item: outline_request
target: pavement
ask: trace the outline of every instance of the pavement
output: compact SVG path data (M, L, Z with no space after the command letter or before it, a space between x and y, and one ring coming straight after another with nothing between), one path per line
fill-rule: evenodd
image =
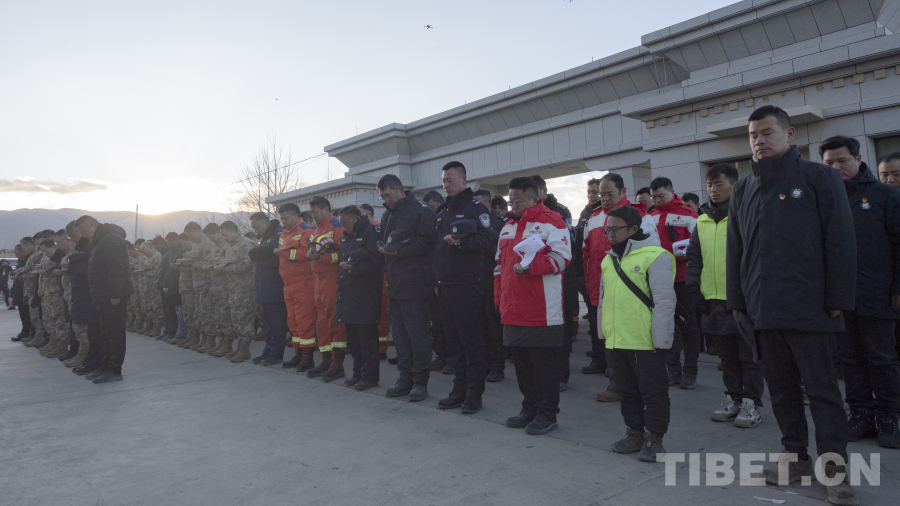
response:
M710 421L708 415L722 403L722 385L716 357L702 354L697 389L689 391L671 387L671 425L663 444L669 453L700 453L696 463L687 460L675 467L676 486L666 486L665 464L639 462L635 455L617 455L607 449L626 432L617 403L596 403L595 396L609 381L601 375L581 375L589 343L584 320L570 359L573 371L567 392L561 394L559 429L544 437L505 427L504 419L519 412L521 399L512 365L507 363L506 380L487 384L482 411L474 415L437 409L437 401L451 391L451 376L433 372L426 401L415 403L383 396L398 378L396 367L381 361L381 385L363 393L344 387L342 379L328 384L276 367L232 363L129 333L122 381L96 386L60 364L7 339L20 330L17 312L0 312L0 456L0 505L256 505L279 504L322 505L569 505L824 504L825 490L821 485L779 487L755 486L739 481L724 485L707 485L706 453L728 453L738 462L742 452L780 452L780 433L769 408L763 408L763 423L749 430ZM900 450L881 450L873 440L850 444L849 452L880 455L880 484L855 487L862 505L893 505L900 494ZM250 351L258 356L264 343L254 342ZM700 486L688 485L691 474L697 475Z

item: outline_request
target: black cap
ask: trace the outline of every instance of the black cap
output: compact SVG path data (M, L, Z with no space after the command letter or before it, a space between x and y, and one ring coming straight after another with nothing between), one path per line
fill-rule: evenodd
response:
M477 225L474 220L467 219L457 220L451 224L451 238L458 240L468 235L476 233L477 229Z
M401 247L410 243L413 238L412 232L406 229L394 229L389 235L386 242L383 247L384 251L394 252L398 251Z

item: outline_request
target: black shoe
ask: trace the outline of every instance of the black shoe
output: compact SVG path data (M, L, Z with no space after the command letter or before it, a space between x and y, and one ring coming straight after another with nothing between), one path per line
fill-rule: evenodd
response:
M638 459L645 462L657 462L657 455L666 453L666 452L662 445L662 435L654 434L646 431L644 438L644 443L638 456Z
M106 371L101 375L93 379L93 383L99 384L117 381L121 381L124 377L120 374L118 374L111 371Z
M504 371L490 371L486 377L486 382L499 382L505 378Z
M412 389L412 385L404 383L398 381L395 386L387 390L386 395L388 397L400 397L409 394Z
M50 341L48 336L43 341L35 346L34 347L34 348L39 349L49 344Z
M361 381L361 377L357 375L352 376L352 377L345 379L344 384L348 387L353 387Z
M514 428L524 428L535 419L535 415L529 415L521 411L518 415L508 418L507 418L505 423L507 427Z
M392 365L396 365L399 361L399 358L397 357L393 357L388 359L388 363Z
M70 348L66 353L56 358L61 362L71 359L77 354L77 351L74 351Z
M7 307L7 310L15 310L17 309L16 306L11 306Z
M252 359L252 363L256 365L259 365L266 357L265 355L262 355L255 357Z
M476 398L477 397L467 396L462 404L462 408L461 412L464 414L473 414L479 412L482 408L482 401L480 397Z
M345 372L342 366L338 368L331 368L324 372L319 378L322 382L326 382L326 383L345 376Z
M409 394L409 402L418 402L423 400L428 397L427 389L426 385L420 384L414 384L412 389Z
M446 365L446 361L442 358L441 357L437 357L432 361L431 370L432 371L436 372L438 371L442 371L445 365Z
M673 369L668 369L668 382L669 386L673 386L681 383L682 377L681 372Z
M150 336L152 337L156 340L162 340L168 337L169 334L164 330L163 330L160 335L154 336Z
M439 401L438 404L439 409L453 409L462 406L463 402L466 398L465 395L459 394L455 394L451 393L448 397Z
M364 391L374 387L378 385L376 382L364 381L359 381L359 382L355 384L354 389L357 391Z
M12 337L11 340L13 342L18 342L22 341L25 337L27 335L23 332L21 332L16 336Z
M80 366L72 369L72 372L78 375L87 375L91 373L96 369L88 367L84 365Z
M85 378L86 379L90 381L99 377L103 375L107 371L98 370L94 370L86 375Z
M554 421L549 420L544 413L538 413L536 417L525 427L525 431L529 434L536 435L542 435L558 428L558 424Z
M582 368L581 373L584 374L600 374L605 372L606 367L601 364L597 362L592 360L592 362L587 366Z
M283 359L274 357L268 356L267 356L262 360L261 365L266 366L271 366L275 365L282 364L282 360Z
M618 441L612 445L611 450L616 453L623 454L630 454L638 452L643 448L645 440L645 435L643 431L633 429L628 427L624 438Z
M296 353L289 361L282 362L282 368L295 368L301 363L302 357L300 353Z
M854 442L867 438L873 438L877 436L877 432L875 424L875 419L873 414L864 412L851 408L848 419L848 440Z
M696 374L684 373L681 379L680 384L680 389L692 389L696 388L697 384L696 379Z
M320 364L306 371L306 376L310 378L318 378L325 374L325 373L330 367L330 361L326 362L324 359Z
M898 426L898 415L884 412L879 412L874 415L875 420L875 424L877 431L877 438L879 446L885 448L891 448L895 449L900 448L900 426Z

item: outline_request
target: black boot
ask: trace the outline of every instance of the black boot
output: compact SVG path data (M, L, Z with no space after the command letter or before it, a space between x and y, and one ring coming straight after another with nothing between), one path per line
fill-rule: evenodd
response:
M299 363L296 367L297 372L305 372L315 367L315 364L313 356L314 354L314 348L303 348L301 351L301 359Z
M293 368L298 366L301 362L301 353L297 352L290 360L282 363L282 368Z
M324 382L329 382L345 376L344 365L343 367L344 353L344 349L334 349L331 354L331 362L330 366L326 372L322 374L321 379Z
M322 362L317 366L305 372L308 378L317 378L321 376L330 368L331 362L331 356L332 352L322 352Z

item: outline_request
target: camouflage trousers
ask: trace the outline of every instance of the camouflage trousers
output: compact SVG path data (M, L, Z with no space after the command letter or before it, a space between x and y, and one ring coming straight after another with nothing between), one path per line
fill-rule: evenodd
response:
M181 292L182 306L182 318L189 331L193 331L198 330L198 326L195 320L195 312L196 298L193 291Z
M231 317L232 335L228 337L252 339L255 335L255 322L257 314L258 305L254 301L255 295L255 291L251 290L242 290L228 293Z
M85 346L89 345L88 334L88 325L72 323L72 329L79 344Z
M140 291L140 284L134 284L134 291L132 298L129 302L127 310L132 311L135 317L135 326L143 326L146 319L142 305L142 299Z
M208 336L216 336L218 330L216 322L216 307L213 293L208 288L198 295L195 291L195 313L194 318L198 325L198 330Z
M30 307L29 316L31 323L32 328L35 329L35 333L46 332L44 325L43 327L42 312L41 307L42 303L39 303L38 305Z
M45 331L57 338L69 339L69 326L66 319L65 304L64 300L61 294L49 294L42 297L42 317Z
M230 296L228 292L215 292L211 291L210 293L214 306L214 316L212 326L214 331L211 335L221 336L227 338L233 338L237 337L232 326L232 321L231 306L229 298Z
M140 286L141 296L144 315L146 320L153 320L156 325L164 324L165 320L162 304L161 292L156 287L154 283L146 282Z

